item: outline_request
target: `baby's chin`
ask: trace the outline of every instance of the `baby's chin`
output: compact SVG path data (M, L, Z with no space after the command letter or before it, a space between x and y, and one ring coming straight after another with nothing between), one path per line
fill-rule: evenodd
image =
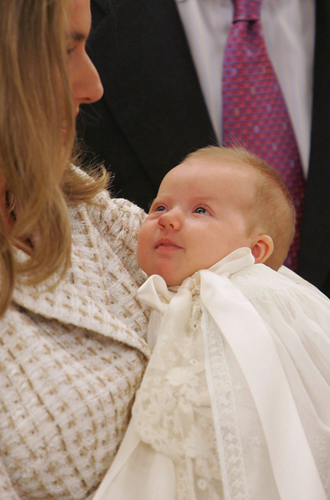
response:
M163 278L168 288L169 287L180 286L184 280L187 278L180 279L170 276L166 273L154 271L154 272L149 269L149 272L146 272L142 267L142 269L146 274L149 277L155 275L157 275Z
M171 260L165 259L159 259L155 262L151 262L147 260L142 261L138 256L138 262L141 268L146 274L149 277L153 275L157 275L163 278L167 286L167 287L180 286L185 279L189 277L196 272L194 268L184 269L182 268L183 266Z
M188 276L179 276L181 277L169 275L162 273L160 273L160 275L164 280L165 281L167 286L169 287L180 286L186 278L190 277Z

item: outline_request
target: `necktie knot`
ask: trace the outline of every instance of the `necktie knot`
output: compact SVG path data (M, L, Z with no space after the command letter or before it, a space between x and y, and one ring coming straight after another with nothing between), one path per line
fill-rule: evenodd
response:
M234 8L234 22L241 21L255 21L260 19L261 6L262 0L233 0Z

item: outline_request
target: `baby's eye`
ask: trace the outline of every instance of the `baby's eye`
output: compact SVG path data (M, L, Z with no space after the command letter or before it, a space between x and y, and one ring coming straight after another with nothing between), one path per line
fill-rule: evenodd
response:
M197 207L194 212L200 214L209 214L209 213L205 208L201 207Z
M166 208L162 205L160 205L156 207L154 211L157 212L161 212L166 211Z

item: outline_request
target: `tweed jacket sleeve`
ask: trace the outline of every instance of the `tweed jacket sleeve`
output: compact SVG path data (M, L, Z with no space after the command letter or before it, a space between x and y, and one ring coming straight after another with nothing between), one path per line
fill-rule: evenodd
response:
M95 211L96 222L100 236L109 241L115 253L121 260L135 281L140 285L145 281L146 277L145 273L141 270L137 263L136 254L137 236L140 228L147 214L139 207L124 199L112 199L109 203L109 194L104 191L97 197L100 204L100 211Z
M125 200L111 200L107 193L101 193L92 206L80 205L70 209L72 232L72 263L65 277L53 288L57 275L38 286L27 286L22 280L17 284L12 304L0 323L0 500L25 500L29 498L47 500L85 500L97 487L112 462L126 429L135 392L139 386L150 352L145 340L147 321L146 313L136 296L138 285L143 279L135 258L136 238L145 213ZM25 259L25 255L18 250L18 259Z

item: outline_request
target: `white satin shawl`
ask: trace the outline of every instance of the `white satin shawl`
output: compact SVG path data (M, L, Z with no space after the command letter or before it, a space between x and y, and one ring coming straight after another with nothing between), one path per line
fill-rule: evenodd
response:
M155 310L148 339L154 344L155 318L161 321L157 342L133 408L133 417L126 436L114 463L95 496L95 500L309 500L330 500L330 301L316 289L292 273L274 271L263 265L254 265L254 259L249 249L243 248L234 252L208 270L202 270L184 281L177 291L169 290L161 276L151 276L139 290L140 300Z

